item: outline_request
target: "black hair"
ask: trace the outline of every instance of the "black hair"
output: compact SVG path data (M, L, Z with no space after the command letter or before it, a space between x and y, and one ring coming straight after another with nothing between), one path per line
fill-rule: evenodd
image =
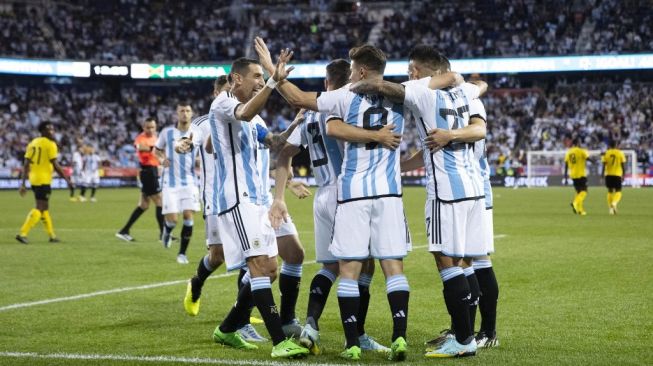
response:
M383 74L386 66L387 59L384 53L378 48L368 44L366 44L361 46L350 49L349 54L350 59L360 65L364 66L368 69Z
M436 49L430 46L421 44L416 46L410 51L409 55L409 59L424 64L430 68L434 70L438 70L444 73L450 71L451 67L448 58Z
M336 89L340 88L346 84L349 80L350 63L346 60L342 59L335 59L329 63L326 67L326 77L330 84Z
M49 126L54 126L54 124L52 122L48 121L44 121L40 122L37 128L40 133L43 134L44 132L48 127Z

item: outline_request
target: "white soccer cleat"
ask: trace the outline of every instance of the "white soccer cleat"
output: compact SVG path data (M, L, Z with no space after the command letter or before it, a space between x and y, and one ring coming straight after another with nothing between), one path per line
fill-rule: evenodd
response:
M477 349L477 345L476 340L472 338L471 342L466 345L461 344L457 342L456 338L447 338L437 349L426 352L424 356L427 358L449 358L460 357L475 356Z
M119 232L115 234L116 237L122 240L129 242L136 241L127 233L123 233Z
M267 340L265 337L261 336L251 324L247 324L236 331L239 333L242 339L247 342L266 342Z
M177 259L177 263L182 264L189 264L189 260L187 258L185 254L178 254Z
M94 202L93 203L97 202L97 199L95 197L91 197L93 198L90 198L90 202Z
M85 202L88 200L83 196L78 196L78 201L81 202Z
M319 331L313 328L310 324L306 324L302 329L301 333L299 337L299 343L303 346L309 349L312 355L317 355L321 353L321 347L320 340Z
M381 352L385 353L390 352L390 348L384 346L379 343L371 337L366 334L362 334L364 335L359 336L360 348L364 351L368 351Z
M286 337L289 338L293 338L298 339L300 336L302 331L302 327L300 324L299 320L296 318L290 322L286 324L282 325L282 330Z

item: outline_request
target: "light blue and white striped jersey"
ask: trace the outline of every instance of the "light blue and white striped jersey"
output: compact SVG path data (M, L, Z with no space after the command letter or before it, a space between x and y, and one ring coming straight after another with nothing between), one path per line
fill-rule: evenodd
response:
M192 139L194 148L198 153L201 165L200 170L200 186L203 205L203 211L205 216L212 211L213 202L217 200L217 189L214 188L218 183L215 171L215 154L212 145L210 151L206 148L211 132L210 124L208 118L208 113L193 120L191 124Z
M390 150L376 143L356 143L344 142L344 157L338 181L338 202L344 202L354 200L393 196L398 197L402 195L402 190L400 170L400 149ZM396 126L394 132L402 134L404 127L404 110L402 104L396 104L380 96L356 94L349 91L349 84L337 90L323 93L317 99L319 112L332 116L340 117L344 122L357 127L372 130L378 130L388 123Z
M478 162L477 166L481 177L483 181L485 200L485 207L488 209L493 207L493 201L492 190L490 182L490 167L487 158L486 139L482 139L474 143L474 152L475 162ZM480 99L473 99L469 105L469 111L470 117L480 117L487 123L487 115L483 104Z
M273 195L271 191L270 178L270 152L268 146L265 145L264 138L259 139L259 129L256 129L256 148L257 155L256 159L257 163L257 167L261 178L261 186L260 191L265 193L262 204L266 206L271 206L273 199ZM262 137L269 132L266 123L258 114L251 122L261 126L262 131L265 131Z
M93 153L94 154L88 154L84 155L83 162L83 169L84 173L89 174L94 174L98 172L100 165L100 158L97 154Z
M73 161L73 174L77 176L81 175L84 165L83 157L79 151L75 151L73 154L72 163Z
M189 137L191 130L183 132L172 125L163 129L160 133L155 147L165 152L166 156L170 163L169 167L164 168L162 175L163 188L167 188L192 187L196 185L195 180L194 165L196 150L194 147L190 154L179 154L174 151L174 142L182 137Z
M465 83L458 87L447 90L432 90L427 87L429 78L405 82L405 99L404 104L412 114L417 126L418 134L423 142L429 131L436 128L449 130L463 128L469 124L469 102L479 97L479 88L473 84ZM481 199L484 195L482 181L475 168L472 144L464 143L452 143L433 154L423 145L425 169L427 174L427 191L428 199L438 199L445 202L449 202L473 199Z
M286 142L297 147L303 146L308 148L311 159L312 170L318 187L332 186L337 184L337 178L341 171L344 151L343 142L332 138L326 135L326 114L311 111L305 112L305 121L297 128L293 132Z
M218 193L212 205L212 212L206 214L224 214L237 206L243 199L258 205L263 205L266 199L266 192L262 190L263 186L257 162L257 135L256 124L254 120L250 122L237 120L235 116L235 110L240 103L232 93L226 91L219 94L212 102L209 113L209 119L216 162L217 188Z

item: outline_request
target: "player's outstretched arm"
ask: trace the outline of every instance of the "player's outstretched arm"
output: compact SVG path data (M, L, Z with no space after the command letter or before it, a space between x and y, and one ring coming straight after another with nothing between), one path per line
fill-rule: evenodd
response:
M396 126L393 124L386 125L378 130L368 130L350 125L339 119L330 119L327 124L326 130L328 136L345 141L357 143L366 143L375 142L381 144L383 147L394 150L400 145L402 135L394 132L393 131Z
M300 149L287 143L282 150L278 153L275 175L275 180L274 199L268 214L272 227L276 229L280 227L282 223L286 221L288 216L288 210L285 201L285 195L286 183L290 175L292 158L299 153Z
M465 143L473 143L486 137L486 125L483 119L476 117L471 117L468 125L463 128L451 130L437 128L429 131L428 135L424 141L426 146L433 152L440 150L450 143L464 142Z
M395 103L403 103L405 98L405 91L403 85L383 80L367 80L363 79L355 83L350 86L350 91L358 94L375 95L382 95Z
M277 150L283 147L289 137L297 127L303 123L305 119L304 112L306 111L302 108L297 114L295 118L292 123L288 126L286 130L278 134L272 133L267 133L264 139L264 143L272 150Z
M479 87L479 97L483 95L487 92L488 88L488 84L485 82L481 80L474 80L468 82Z
M429 82L429 88L434 90L439 89L443 89L448 87L457 86L461 84L465 81L461 74L454 72L445 72L447 73L432 76Z
M423 150L419 150L419 151L415 153L409 158L405 160L400 162L400 169L402 173L412 171L419 168L424 167Z

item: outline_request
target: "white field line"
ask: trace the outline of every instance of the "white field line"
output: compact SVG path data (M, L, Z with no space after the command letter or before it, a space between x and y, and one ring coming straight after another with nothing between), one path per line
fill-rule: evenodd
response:
M113 289L99 291L71 296L43 300L31 302L19 303L0 307L0 312L16 309L61 302L70 301L118 293L140 290L144 290L187 283L188 279L182 279L184 280L179 280L155 283L151 284L138 286L117 288ZM217 279L236 275L237 272L231 272L209 277L209 279ZM427 245L420 245L418 246L414 246L413 249L427 248ZM315 264L316 262L314 260L304 262L305 265ZM507 235L500 234L495 236L495 238L502 238Z
M123 355L101 354L83 354L57 353L43 354L28 352L0 352L0 357L19 358L53 359L76 360L89 360L120 361L163 363L180 363L203 364L246 366L262 366L266 365L277 366L288 366L289 362L279 362L264 360L247 360L225 359L181 357L163 355L157 356L141 356ZM346 364L312 363L309 365L322 366L350 366Z

